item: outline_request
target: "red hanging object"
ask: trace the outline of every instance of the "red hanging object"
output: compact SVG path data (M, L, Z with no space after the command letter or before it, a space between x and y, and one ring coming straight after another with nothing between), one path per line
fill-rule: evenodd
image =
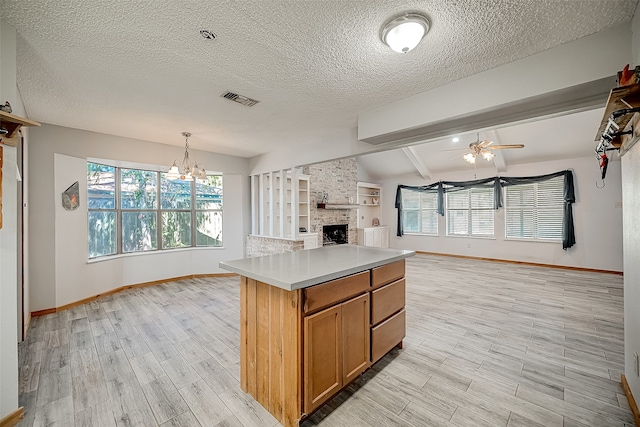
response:
M607 153L603 153L600 158L600 161L601 179L605 179L608 163L609 160L606 154Z

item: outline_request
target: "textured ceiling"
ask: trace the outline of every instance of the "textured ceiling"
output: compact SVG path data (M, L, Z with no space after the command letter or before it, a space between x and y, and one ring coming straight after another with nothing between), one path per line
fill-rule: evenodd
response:
M0 16L18 31L18 86L30 118L41 122L182 146L181 131L192 131L191 147L216 152L248 157L277 149L290 148L328 130L355 127L358 113L483 71L630 20L637 1L469 0L395 1L383 0L263 1L89 0L1 0ZM391 51L379 39L380 26L389 18L406 10L424 11L431 19L433 27L420 46L403 56ZM261 101L250 108L219 98L227 89ZM218 37L211 41L200 37L199 29L211 29Z

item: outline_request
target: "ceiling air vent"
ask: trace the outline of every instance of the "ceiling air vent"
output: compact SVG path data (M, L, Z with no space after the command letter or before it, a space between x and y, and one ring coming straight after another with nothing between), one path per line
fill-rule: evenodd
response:
M222 97L235 102L246 106L251 107L258 103L260 101L249 98L248 97L231 92L226 92L221 95L221 97Z

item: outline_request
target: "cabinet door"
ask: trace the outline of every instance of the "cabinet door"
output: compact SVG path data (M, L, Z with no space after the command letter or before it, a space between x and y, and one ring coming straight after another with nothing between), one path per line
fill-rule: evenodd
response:
M304 249L306 250L310 249L314 249L318 247L317 236L312 236L308 237L304 237L303 239L304 245Z
M346 385L367 369L370 363L370 300L369 293L365 294L347 301L342 304L342 329L343 351L343 384Z
M342 370L341 319L341 305L337 305L312 315L304 318L304 410L308 415L341 389L343 382Z
M378 247L382 247L382 243L381 238L382 234L380 229L375 229L374 232L373 241L373 245L371 246Z
M388 248L389 246L389 232L388 228L382 228L384 229L380 229L381 237L381 247L384 248Z
M364 246L374 246L374 230L370 229L365 229L364 234Z

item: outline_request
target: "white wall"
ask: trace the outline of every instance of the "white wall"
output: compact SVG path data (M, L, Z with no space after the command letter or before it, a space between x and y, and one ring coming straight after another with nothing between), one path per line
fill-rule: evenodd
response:
M640 401L640 378L635 373L633 356L635 352L640 354L640 279L640 222L637 217L640 210L640 195L638 191L640 187L640 143L638 143L622 157L622 174L624 229L624 325L625 357L625 375L636 401Z
M29 200L31 208L30 222L31 228L31 310L35 311L65 305L121 286L193 274L220 273L227 272L218 268L218 262L244 257L243 237L248 233L249 227L247 159L190 150L191 157L203 163L208 170L222 172L224 181L223 238L224 248L196 248L114 257L96 262L88 262L87 244L86 165L87 158L107 159L138 164L167 166L184 152L182 148L49 125L31 131L29 148L30 166L30 189ZM61 193L77 180L80 184L81 206L75 211L65 211L61 205Z
M397 184L414 185L431 184L417 177L395 177L381 180L371 179L383 184L381 221L390 227L390 247L440 253L566 266L618 271L622 271L622 221L620 173L620 161L611 161L608 169L605 189L598 189L594 186L599 177L598 161L591 157L564 161L559 161L510 166L505 176L535 176L569 169L573 169L576 194L576 202L573 207L577 245L563 252L561 243L531 242L504 240L504 209L497 210L495 217L495 239L447 237L445 217L439 217L439 236L407 235L397 238L397 210L394 206ZM472 167L468 174L454 173L439 177L443 180L461 181L474 179ZM497 175L483 170L484 175L478 174L478 179Z
M624 241L624 321L625 363L625 375L636 402L640 403L640 378L636 375L634 367L634 353L640 354L640 266L640 223L637 216L640 211L640 143L636 143L622 158L623 223ZM640 65L640 4L636 9L632 25L632 66Z
M17 196L16 173L16 148L4 146L3 152L4 162L3 168L2 195L3 227L0 231L0 419L10 414L18 408L18 374L17 343L19 338L17 264ZM0 20L0 98L3 104L5 100L17 105L15 29Z
M0 231L0 379L0 419L11 413L18 408L18 362L17 357L18 327L17 260L17 223L16 206L17 192L15 163L16 159L16 148L3 146L4 158L2 190L3 227Z

